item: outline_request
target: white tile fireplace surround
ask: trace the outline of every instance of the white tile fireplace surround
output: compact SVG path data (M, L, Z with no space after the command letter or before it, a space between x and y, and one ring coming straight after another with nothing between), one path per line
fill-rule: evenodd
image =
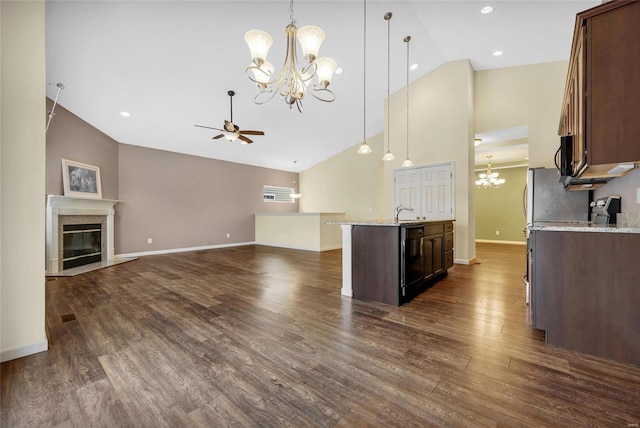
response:
M114 224L115 204L120 202L116 200L69 197L57 195L47 195L46 218L46 273L51 274L62 271L62 247L62 229L64 224L75 224L102 223L102 261L114 260Z

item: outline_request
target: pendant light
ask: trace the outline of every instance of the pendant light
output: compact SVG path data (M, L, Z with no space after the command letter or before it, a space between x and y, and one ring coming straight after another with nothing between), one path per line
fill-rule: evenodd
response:
M366 0L364 0L363 13L363 141L359 148L357 152L359 154L370 154L372 150L366 141L366 45L367 47L366 40L367 34L366 27L367 15Z
M293 187L292 191L289 196L293 199L298 199L303 196L302 195L302 194L297 192L297 183L295 180L293 183ZM294 160L294 173L298 174L297 173L297 160Z
M390 21L392 17L392 12L387 12L384 17L388 24L388 61L387 92L387 152L383 157L383 161L391 161L395 159L394 155L390 151L390 109L389 107L390 103Z
M411 36L405 36L404 41L406 44L407 48L406 79L406 127L407 125L406 134L406 146L407 156L405 160L402 165L402 167L412 167L413 164L409 157L409 43L411 39Z

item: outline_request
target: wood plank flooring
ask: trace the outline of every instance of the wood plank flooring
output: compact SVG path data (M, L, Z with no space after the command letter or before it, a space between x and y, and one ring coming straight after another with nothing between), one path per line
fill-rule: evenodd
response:
M401 308L341 297L341 252L318 253L254 246L145 257L135 261L74 277L46 281L46 318L50 351L1 364L1 427L157 427L278 426L301 427L401 426L494 427L570 426L637 427L640 422L640 368L546 346L542 332L531 329L522 278L525 270L525 250L522 246L478 244L478 264L471 266L454 265L448 276ZM62 322L71 313L76 319Z

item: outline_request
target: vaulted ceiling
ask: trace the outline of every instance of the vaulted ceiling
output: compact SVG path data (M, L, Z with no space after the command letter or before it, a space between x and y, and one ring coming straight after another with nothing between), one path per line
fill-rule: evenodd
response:
M327 33L319 55L333 57L344 72L334 77L331 87L336 95L336 102L324 103L307 96L301 114L276 98L261 106L252 102L258 88L244 74L251 58L243 36L250 29L266 30L275 40L268 57L278 70L284 58L285 40L284 30L289 21L289 1L46 1L46 57L48 97L55 99L58 81L65 86L58 99L59 104L119 142L283 170L293 170L296 159L299 172L363 140L363 1L295 1L294 14L298 26L317 25ZM382 16L391 10L391 92L404 88L406 79L406 48L402 38L411 34L411 62L419 65L410 75L412 82L447 61L468 58L476 71L488 69L568 59L575 14L601 3L592 1L441 1L369 0L367 4L367 49L366 53L367 89L367 137L382 131L387 80L387 23ZM228 90L235 90L233 119L241 128L263 130L266 135L254 137L255 144L245 145L210 138L218 132L192 126L197 124L220 128L229 116ZM493 13L484 15L479 10L488 4L494 7ZM493 56L495 50L504 51L503 56ZM121 117L122 110L130 113L130 117Z

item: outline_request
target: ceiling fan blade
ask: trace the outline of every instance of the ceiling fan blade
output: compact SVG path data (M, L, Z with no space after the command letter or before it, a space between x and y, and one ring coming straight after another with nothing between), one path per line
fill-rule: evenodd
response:
M240 134L253 135L265 135L263 131L247 130L240 130L238 131Z
M224 135L225 134L221 134L217 135L211 138L214 139L218 139L223 137Z
M238 135L238 139L239 139L244 142L248 144L254 143L253 142L252 140L248 138L243 136L244 135Z
M225 131L222 129L211 127L199 125L194 125L195 127L199 127L203 128L216 130L221 131Z

